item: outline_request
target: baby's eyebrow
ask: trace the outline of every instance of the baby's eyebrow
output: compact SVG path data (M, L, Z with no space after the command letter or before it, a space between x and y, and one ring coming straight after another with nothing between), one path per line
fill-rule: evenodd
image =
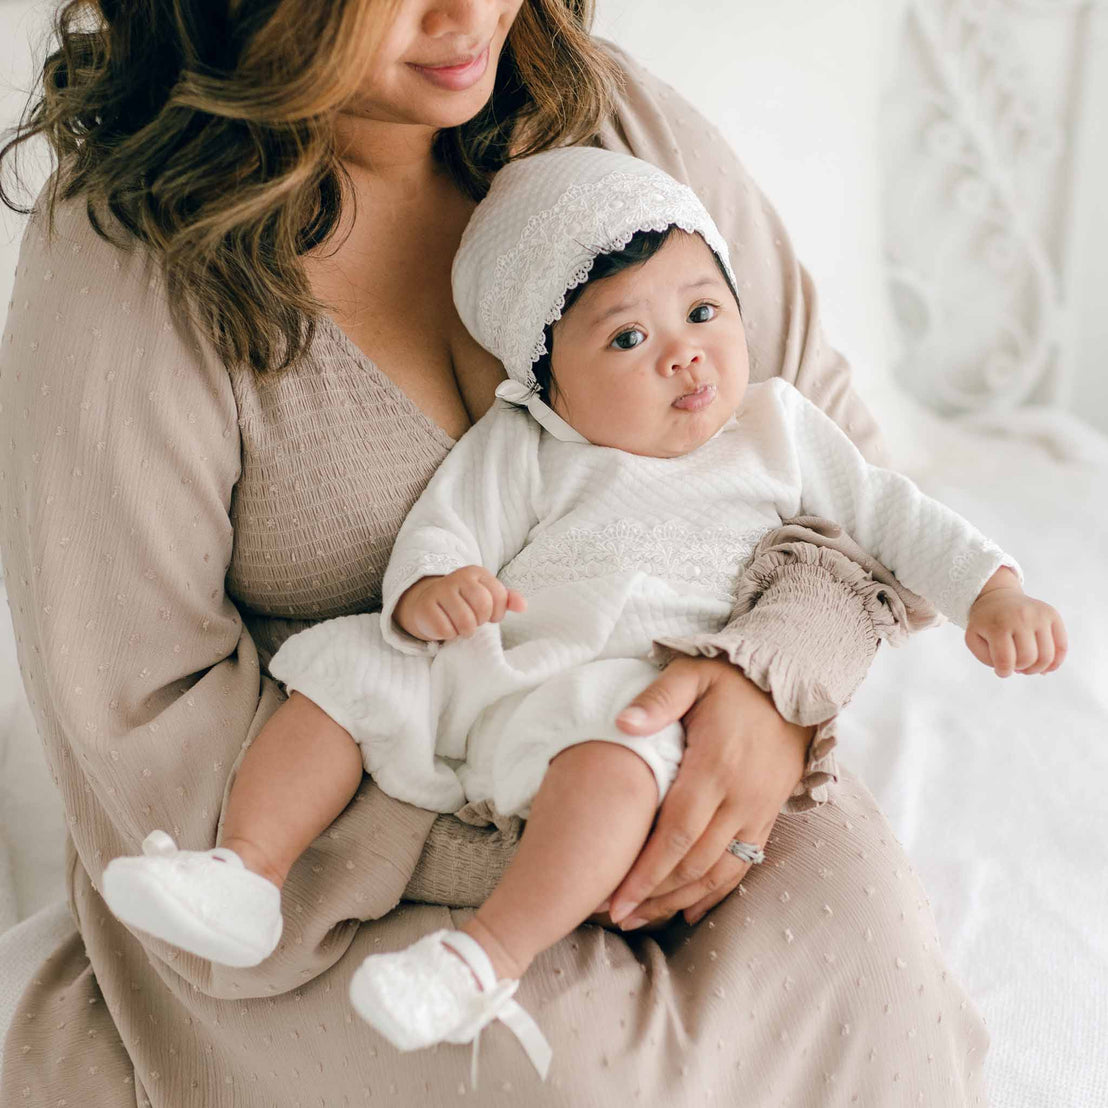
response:
M590 324L591 328L598 326L611 317L622 314L627 311L642 304L642 298L622 301L593 318ZM716 285L720 279L716 276L707 275L678 287L678 292L687 292L703 287Z

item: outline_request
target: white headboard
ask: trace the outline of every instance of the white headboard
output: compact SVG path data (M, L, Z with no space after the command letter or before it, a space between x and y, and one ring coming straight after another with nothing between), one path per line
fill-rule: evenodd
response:
M1108 431L1108 389L1103 382L1108 240L1108 163L1104 108L1108 103L1108 8L1091 0L909 0L898 44L898 63L883 114L882 138L886 175L884 231L895 311L904 348L896 377L927 403L946 413L1000 413L1026 403L1068 406Z

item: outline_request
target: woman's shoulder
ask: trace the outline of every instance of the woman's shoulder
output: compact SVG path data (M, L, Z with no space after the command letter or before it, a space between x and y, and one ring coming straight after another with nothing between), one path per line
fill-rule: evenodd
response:
M48 182L37 198L25 229L15 276L25 295L38 290L36 281L43 286L38 299L43 306L55 306L71 296L79 297L106 321L116 314L133 314L121 305L134 309L138 303L168 307L159 268L150 250L109 216L98 217L99 230L83 196L59 197L50 205L52 182Z
M51 209L48 200L49 182L35 203L23 234L5 332L6 354L22 346L24 363L38 376L70 378L84 369L100 365L122 378L131 370L144 377L157 376L160 367L177 375L190 366L208 378L227 378L226 368L215 363L187 319L171 307L162 268L152 251L112 220L104 219L98 232L83 197L59 198Z
M612 116L601 128L600 137L603 146L627 151L657 165L699 192L708 182L706 171L718 168L724 151L728 153L730 182L734 184L736 174L745 177L745 172L717 126L671 85L656 75L619 45L598 37L597 42L607 51L620 69L621 78Z

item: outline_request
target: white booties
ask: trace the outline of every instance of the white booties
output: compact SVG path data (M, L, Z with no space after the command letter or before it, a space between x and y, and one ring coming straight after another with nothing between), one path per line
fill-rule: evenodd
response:
M518 980L498 981L488 956L480 944L465 932L444 929L429 933L401 952L368 955L350 980L350 1000L358 1013L401 1051L411 1051L443 1042L463 1044L472 1041L471 1082L477 1088L477 1057L481 1029L498 1018L513 1031L544 1081L553 1052L533 1019L511 998L520 985ZM446 945L458 953L464 962L446 949ZM477 974L479 985L467 965Z
M251 967L264 961L275 949L282 933L281 890L267 879L247 869L236 852L222 847L200 852L179 850L168 833L156 829L144 839L142 857L122 857L112 860L103 872L101 893L108 907L122 922L214 963L235 967Z

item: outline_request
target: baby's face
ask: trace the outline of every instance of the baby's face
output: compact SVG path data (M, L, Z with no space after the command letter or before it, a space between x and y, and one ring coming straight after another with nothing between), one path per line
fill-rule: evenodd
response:
M685 455L712 437L739 407L749 378L748 352L738 307L709 247L699 235L675 231L656 254L646 262L589 284L570 310L554 325L551 367L554 379L551 407L589 442L655 458Z

